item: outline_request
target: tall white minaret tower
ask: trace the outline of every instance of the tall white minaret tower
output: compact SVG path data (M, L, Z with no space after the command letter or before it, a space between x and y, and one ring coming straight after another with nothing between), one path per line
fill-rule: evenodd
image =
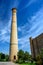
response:
M9 57L10 61L15 61L19 58L17 56L18 50L18 40L17 36L18 38L17 33L17 22L16 11L17 13L16 8L13 8L12 11L12 22L11 33L10 46L10 56Z

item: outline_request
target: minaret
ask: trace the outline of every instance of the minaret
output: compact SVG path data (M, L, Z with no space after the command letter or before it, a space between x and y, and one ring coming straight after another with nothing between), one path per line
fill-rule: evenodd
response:
M16 8L13 8L12 11L12 22L11 33L10 46L10 56L9 57L10 61L15 61L19 58L17 56L18 50L18 45L17 32L17 22L16 11L17 13Z

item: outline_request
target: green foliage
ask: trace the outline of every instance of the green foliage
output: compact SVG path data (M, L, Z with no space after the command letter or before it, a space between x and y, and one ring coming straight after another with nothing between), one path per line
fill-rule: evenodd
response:
M18 62L19 64L23 63L23 60L21 59L20 58Z
M29 60L29 54L30 53L26 52L24 54L24 60L27 61Z
M18 60L21 59L23 59L24 55L24 51L23 50L19 50L18 55Z
M30 64L32 63L23 63L19 65L37 65L34 63Z
M1 59L5 59L5 54L1 54Z
M0 53L0 61L1 59L1 54L3 53Z
M9 56L2 53L0 53L0 61L8 61Z
M36 58L37 62L36 61L37 65L42 65L42 62L40 54L39 55L38 54Z
M26 51L25 53L23 50L19 50L18 55L18 63L29 62L27 61L31 60L31 55Z
M36 59L36 65L43 65L43 49L41 49L40 54L39 53L35 59Z
M6 55L5 56L6 61L9 61L9 57L10 56Z

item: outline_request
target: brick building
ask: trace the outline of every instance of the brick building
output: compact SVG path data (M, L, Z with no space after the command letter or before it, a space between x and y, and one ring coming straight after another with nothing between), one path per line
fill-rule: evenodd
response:
M41 51L43 47L43 33L41 34L35 38L30 38L30 44L32 57L34 58L39 54L40 54Z

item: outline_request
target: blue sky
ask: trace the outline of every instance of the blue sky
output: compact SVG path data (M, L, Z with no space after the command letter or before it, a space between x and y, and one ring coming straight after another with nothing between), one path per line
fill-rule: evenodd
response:
M42 33L43 33L43 0L0 0L0 52L2 52L6 54L9 54L10 38L11 28L12 14L11 8L12 9L13 8L17 8L17 22L18 36L18 48L24 50L24 51L28 51L30 53L31 52L30 49L30 43L29 39L30 37L34 38Z

